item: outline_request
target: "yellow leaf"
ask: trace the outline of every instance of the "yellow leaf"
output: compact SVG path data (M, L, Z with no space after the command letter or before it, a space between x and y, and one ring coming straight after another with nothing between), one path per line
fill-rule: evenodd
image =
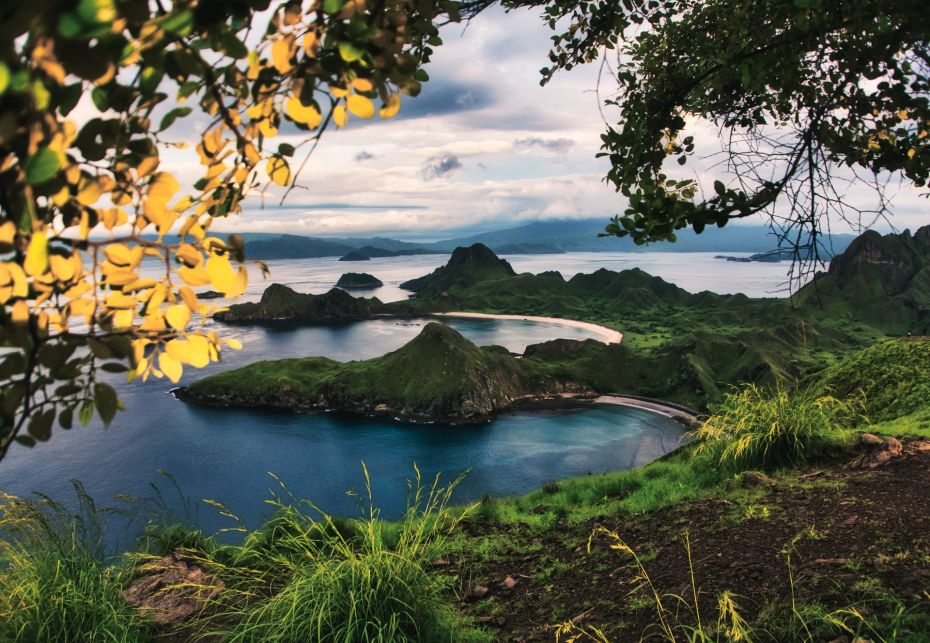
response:
M371 80L362 78L357 78L352 82L353 86L357 91L362 92L370 92L374 90L374 85Z
M343 105L337 105L333 110L333 119L338 127L343 127L347 124L348 120L348 113Z
M286 104L286 112L289 117L296 122L304 124L313 129L319 126L322 121L322 117L319 111L313 106L304 106L297 97L290 97Z
M185 304L192 312L196 312L199 307L199 302L193 290L187 286L181 286L178 291Z
M159 367L172 383L177 383L180 379L183 373L183 367L178 361L166 352L160 352L158 359Z
M910 148L907 154L908 158L912 158L917 155L917 150L914 148Z
M138 304L137 300L133 297L125 295L120 292L116 292L108 296L105 301L105 305L109 308L114 309L132 309Z
M105 253L108 261L121 268L134 268L141 262L143 254L143 248L138 246L131 248L126 243L111 243L106 246Z
M255 147L252 143L247 143L244 149L245 157L251 166L257 165L261 161L261 157Z
M335 98L343 98L349 94L348 89L336 86L331 86L330 91L331 95Z
M227 298L234 298L239 296L245 292L248 282L247 275L247 271L244 266L240 266L235 276L233 283L229 289L224 292L224 296Z
M177 272L183 281L190 286L197 287L209 284L211 280L209 273L202 267L191 268L183 265Z
M399 112L401 100L400 94L388 96L387 100L380 111L380 117L386 120L394 117Z
M267 138L271 138L277 135L278 130L275 126L271 118L264 118L259 124L259 129L262 134Z
M347 102L348 108L351 113L361 118L366 119L372 118L375 113L375 107L372 101L368 98L358 94L354 94L348 97Z
M17 264L13 262L0 263L0 304L6 303L11 297L26 297L28 294L28 283L27 278L21 267Z
M0 226L0 243L12 245L16 234L16 227L11 220Z
M148 193L148 198L163 204L170 200L180 189L180 185L172 174L167 172L161 172L154 175L153 179L149 186Z
M132 310L119 310L114 313L112 320L114 327L118 329L123 329L131 327L134 319L134 315Z
M315 32L308 32L305 36L302 43L304 51L308 56L313 57L316 55L316 49L319 39Z
M140 179L155 171L161 161L157 155L153 155L143 159L136 168L137 176Z
M908 110L904 109L900 109L897 113L898 118L903 121L908 120L909 116Z
M13 322L17 324L22 324L28 322L29 316L29 307L25 300L20 299L16 301L12 308L11 317Z
M155 332L164 332L167 328L165 322L164 315L162 315L160 311L156 310L151 313L146 315L139 327L141 330Z
M56 254L49 256L49 262L52 273L56 279L62 282L67 282L73 279L80 267L80 258L77 259L77 266L74 261L75 255L66 258Z
M27 274L34 276L43 275L48 268L48 241L45 232L36 232L32 236L27 252L24 267Z
M188 363L197 368L201 368L209 364L210 360L210 345L207 339L201 335L188 335L188 348L187 355Z
M233 271L227 256L212 255L206 262L206 270L210 277L210 282L216 290L225 293L230 290L235 286L236 277Z
M191 309L187 306L183 304L176 304L168 308L165 314L165 317L169 325L176 330L183 331L187 326L191 317Z
M226 338L222 340L228 347L234 350L241 350L243 345L240 341L235 339L230 338Z
M266 171L273 182L281 186L287 186L290 179L290 170L286 160L280 156L274 156L268 159L266 166Z
M274 42L271 51L272 61L276 69L282 74L287 74L293 67L290 61L293 51L295 38L292 34Z

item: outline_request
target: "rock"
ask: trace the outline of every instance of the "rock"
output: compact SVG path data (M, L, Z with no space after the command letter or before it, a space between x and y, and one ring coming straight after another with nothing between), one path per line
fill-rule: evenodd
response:
M180 552L175 552L170 555L145 563L139 567L140 577L132 581L124 592L124 598L127 603L143 612L159 625L173 625L184 622L197 613L212 599L219 595L225 586L223 581L208 573L191 559Z
M882 445L885 441L880 437L871 433L863 433L859 435L858 442L860 445L868 447L874 447Z
M489 591L488 587L481 585L476 585L467 592L466 596L471 599L478 599L482 598L487 595Z
M774 484L774 480L770 476L758 471L747 471L742 474L742 480L743 486L751 487L766 486L770 486Z
M862 468L873 469L885 465L893 459L901 456L904 451L903 445L898 439L891 437L884 441L879 445L872 447L870 452L860 456L852 461L851 465L855 467Z
M511 590L517 585L518 581L513 578L513 577L508 575L502 582L501 584L504 589Z

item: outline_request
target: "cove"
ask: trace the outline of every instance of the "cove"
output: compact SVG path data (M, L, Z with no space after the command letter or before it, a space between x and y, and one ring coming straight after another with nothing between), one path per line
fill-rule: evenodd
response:
M489 495L521 494L560 478L640 466L679 446L682 426L667 417L639 409L603 404L568 410L523 412L505 415L490 423L474 426L410 425L383 419L354 418L336 414L295 414L232 409L211 409L184 404L170 395L171 384L163 381L130 384L113 379L127 407L108 431L95 424L55 433L51 441L31 449L17 446L0 465L0 490L19 495L41 492L61 501L74 497L69 480L78 479L101 505L120 495L152 496L161 471L170 472L192 508L193 516L207 532L234 525L211 508L197 504L202 498L220 501L248 525L255 528L271 509L265 502L271 491L283 492L269 472L280 478L295 498L307 498L329 513L352 516L359 511L356 500L345 493L354 487L364 494L361 462L365 461L373 481L373 500L387 518L399 515L405 507L407 482L416 463L427 480L440 471L446 481L469 470L454 499L463 502ZM211 372L240 366L255 360L318 354L341 360L369 358L397 348L417 334L427 320L378 319L347 324L298 327L288 329L216 326L218 331L243 340L246 350L224 354L223 363L187 374L181 385ZM448 319L448 323L477 344L499 344L520 353L526 345L559 337L586 338L590 331L534 321L469 319ZM168 484L160 484L167 506L180 513L185 505Z

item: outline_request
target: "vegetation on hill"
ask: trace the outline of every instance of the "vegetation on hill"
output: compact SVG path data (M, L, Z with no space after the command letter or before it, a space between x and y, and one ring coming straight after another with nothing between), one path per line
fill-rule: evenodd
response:
M270 323L331 320L338 319L361 319L385 311L384 306L377 298L356 298L340 288L334 288L322 295L303 294L281 284L272 284L264 292L258 304L252 302L230 306L228 310L216 313L215 318L226 323Z
M367 414L380 414L411 420L469 422L485 420L516 403L528 404L532 401L575 396L590 397L594 391L578 382L552 378L536 361L516 359L498 347L479 348L449 327L434 322L426 325L418 336L400 349L374 359L344 363L317 357L258 362L242 368L209 376L180 391L179 396L184 400L211 405L280 408L292 410L336 410Z
M516 276L515 272L508 262L499 258L485 245L478 243L468 247L455 249L446 265L438 268L431 274L402 283L402 288L416 292L423 298L438 297L483 281Z
M342 274L336 284L337 287L345 289L364 289L377 288L384 285L382 281L367 273L358 273L351 272Z

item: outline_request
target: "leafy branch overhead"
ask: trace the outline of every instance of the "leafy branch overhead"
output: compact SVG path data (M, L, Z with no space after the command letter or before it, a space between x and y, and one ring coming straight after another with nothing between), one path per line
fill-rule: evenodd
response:
M416 96L426 76L422 68L439 42L438 23L459 18L454 2L339 0L272 3L267 0L155 0L35 0L5 4L0 11L0 307L0 382L4 391L0 420L0 457L14 439L28 446L48 438L55 422L70 429L75 416L85 424L96 413L109 424L120 404L112 386L98 379L99 370L179 380L185 366L202 367L239 343L220 338L203 325L216 307L198 300L198 288L210 287L232 298L246 290L247 274L242 237L210 235L211 222L238 212L245 197L269 181L290 190L295 185L303 163L329 124L344 127L351 118L390 118L399 112L402 95ZM190 191L160 165L163 150L186 146L173 140L173 133L184 123L201 134L196 149L202 167ZM271 140L286 126L305 134L299 145L273 145ZM300 147L305 159L294 162Z
M549 26L555 30L549 66L542 70L544 84L557 72L600 59L617 81L617 92L605 101L619 117L602 135L602 155L611 161L607 179L630 203L607 227L607 234L632 237L637 243L675 239L675 231L688 227L697 231L761 212L769 214L786 241L817 256L819 233L831 215L859 222L861 214L884 215L887 205L883 191L888 178L899 178L918 187L925 187L930 173L930 23L925 2L917 0L765 0L756 2L656 0L580 2L573 0L507 0L508 7L541 6ZM730 183L700 184L692 173L674 177L675 167L688 165L695 153L695 137L705 122L718 127L723 151L715 170L736 178ZM877 206L868 212L846 195L860 184L877 189ZM616 67L601 54L616 51Z

